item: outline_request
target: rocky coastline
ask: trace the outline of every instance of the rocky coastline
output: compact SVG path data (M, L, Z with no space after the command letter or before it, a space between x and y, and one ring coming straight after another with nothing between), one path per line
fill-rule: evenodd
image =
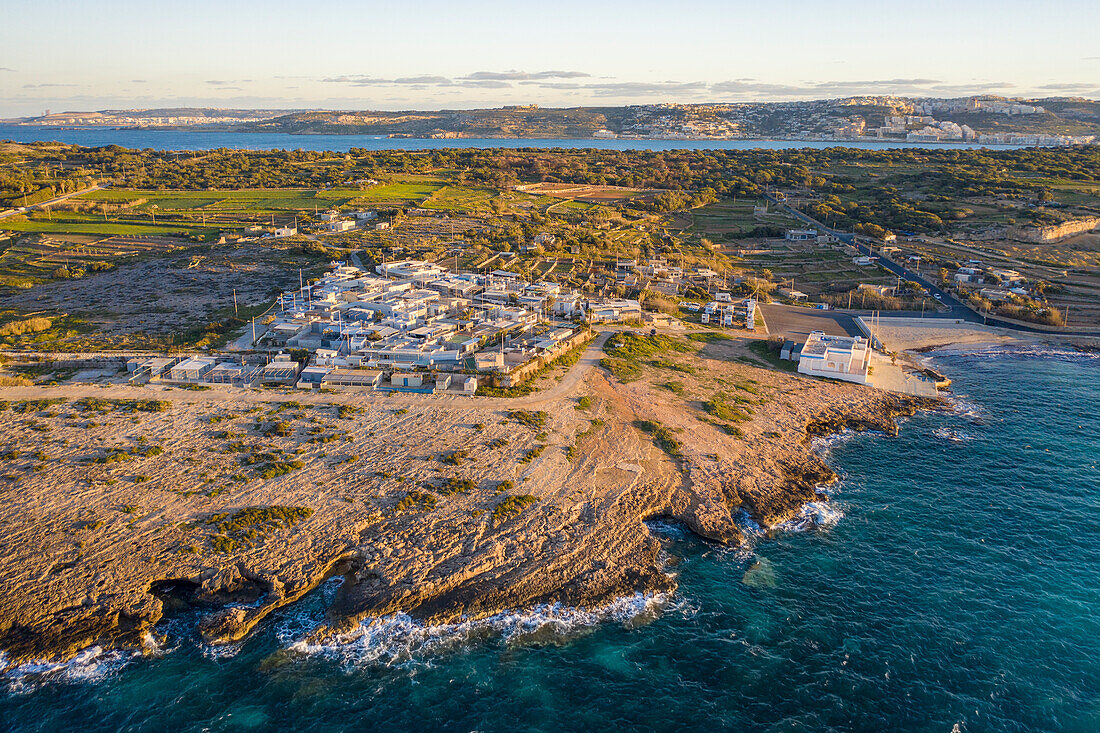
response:
M676 586L647 520L672 518L708 540L733 545L741 542L739 512L768 528L794 517L835 475L811 446L812 438L851 429L897 434L896 419L937 403L845 384L827 383L765 368L731 340L673 356L680 370L646 369L644 378L626 382L593 367L565 394L507 399L437 399L421 396L383 398L358 394L286 396L174 392L153 410L134 409L136 388L90 389L100 403L71 388L1 391L6 472L0 486L0 579L8 590L0 603L0 648L9 667L37 660L64 660L89 647L147 649L161 619L185 609L202 609L201 637L214 645L239 641L274 610L293 603L332 576L345 578L322 626L309 636L316 642L348 632L365 620L401 612L429 622L445 622L547 603L594 607L634 593L671 591ZM736 409L726 415L716 408L715 384ZM241 467L258 454L265 473Z

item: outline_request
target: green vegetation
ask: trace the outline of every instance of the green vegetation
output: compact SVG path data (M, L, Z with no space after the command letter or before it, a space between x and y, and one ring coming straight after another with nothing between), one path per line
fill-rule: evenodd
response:
M656 445L670 456L675 458L681 456L682 450L682 443L676 439L671 430L654 421L635 421L635 427L650 435Z
M724 393L717 393L703 404L703 408L707 413L720 420L731 422L742 422L751 420L752 409L742 404L730 404L732 398Z
M428 492L416 490L411 490L394 506L394 512L398 514L409 511L422 511L429 512L435 509L439 498Z
M643 373L641 367L636 363L620 359L606 358L600 360L600 366L607 370L618 380L623 383L627 383L635 381L641 377Z
M635 361L660 354L666 354L670 352L686 352L691 349L680 340L662 334L652 335L640 335L629 332L619 332L612 335L604 345L604 351L608 356L629 361Z
M470 479L462 479L454 477L448 477L436 491L442 495L447 496L455 494L467 494L473 491L477 488L476 484Z
M544 452L546 445L539 444L527 450L520 459L520 463L527 464L531 462L540 456Z
M532 412L524 410L518 410L508 412L509 419L524 425L533 430L540 430L546 426L549 416L547 412L543 411Z
M514 495L505 497L495 505L491 515L494 523L499 523L519 515L526 507L535 504L540 500L536 497L531 495Z
M85 397L73 403L75 408L85 412L104 413L115 411L120 411L129 413L138 412L163 412L169 409L172 403L166 400L144 399L112 399Z
M706 344L733 340L727 335L715 332L692 332L687 334L686 338L690 340Z
M446 454L440 458L440 462L449 465L459 466L463 464L469 456L469 451L465 449L460 449Z
M230 552L242 547L254 548L256 542L279 528L290 528L300 521L309 518L314 512L313 508L275 505L266 507L258 506L247 507L232 513L221 513L210 515L203 523L219 533L211 539L212 546L219 552Z
M792 372L797 372L797 362L780 359L779 348L781 344L774 345L764 340L755 340L750 343L748 347L751 351L768 365L781 371Z

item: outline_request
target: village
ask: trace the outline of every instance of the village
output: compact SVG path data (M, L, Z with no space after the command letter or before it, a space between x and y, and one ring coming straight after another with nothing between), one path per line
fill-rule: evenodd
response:
M163 356L130 359L127 365L129 383L157 382L188 385L279 386L313 389L361 388L402 392L476 394L480 385L507 389L521 384L551 362L588 342L593 336L592 326L602 324L669 326L675 321L658 313L644 313L638 300L586 295L551 282L526 282L513 272L500 270L484 273L450 272L434 262L406 260L379 264L374 273L334 260L331 270L315 281L280 295L269 316L252 321L245 334L220 354ZM698 308L702 323L754 329L756 306L752 298L735 302L728 293L719 293L714 301Z

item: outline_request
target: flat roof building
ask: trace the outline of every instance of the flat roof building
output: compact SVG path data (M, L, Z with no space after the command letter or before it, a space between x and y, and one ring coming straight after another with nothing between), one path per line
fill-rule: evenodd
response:
M869 343L861 337L854 337L826 335L822 330L810 333L803 347L799 353L798 372L812 376L825 377L863 384L867 384L871 352Z

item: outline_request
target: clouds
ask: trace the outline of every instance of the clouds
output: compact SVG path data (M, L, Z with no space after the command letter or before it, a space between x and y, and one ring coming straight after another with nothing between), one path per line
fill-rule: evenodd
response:
M497 72L479 71L460 78L464 80L475 81L531 81L557 79L586 78L592 76L586 72L569 71L546 71L530 73L512 70L504 72Z
M16 71L17 70L7 67L0 67L0 72L8 72L15 73Z
M424 88L431 87L447 87L497 89L506 89L513 88L512 82L526 83L544 80L579 78L590 77L588 73L573 71L551 71L529 72L511 70L501 72L479 71L463 76L453 78L435 75L428 75L388 78L384 78L365 75L345 75L322 78L320 82L340 84L358 87L392 87L408 86Z
M455 94L456 90L471 89L498 91L514 90L505 103L557 96L598 100L647 101L769 101L822 99L863 95L938 96L996 93L1015 93L1015 84L977 80L967 83L949 83L932 77L902 77L829 81L779 82L737 77L726 81L675 80L644 81L612 78L594 79L590 72L564 70L526 71L513 69L505 71L477 71L459 76L424 75L401 77L381 77L370 75L348 75L325 77L320 82L365 88L407 88L420 92ZM1046 90L1084 93L1096 87L1087 83L1039 87L1035 91Z

